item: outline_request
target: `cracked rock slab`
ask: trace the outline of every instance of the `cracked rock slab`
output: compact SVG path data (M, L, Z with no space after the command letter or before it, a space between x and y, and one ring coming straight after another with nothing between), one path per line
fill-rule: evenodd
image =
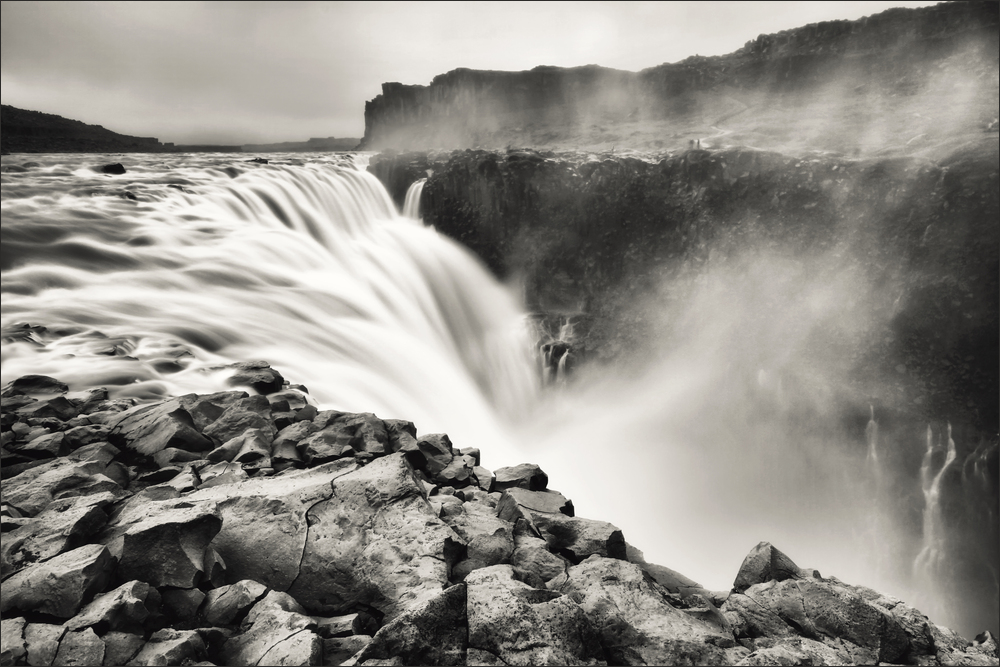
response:
M465 585L460 584L446 589L435 596L403 613L379 630L367 645L357 656L357 664L364 664L368 661L386 660L398 657L407 665L464 665L467 634L466 595Z
M674 607L668 602L665 591L646 577L637 565L620 560L594 556L568 570L565 577L554 580L551 585L578 603L599 631L601 643L610 661L622 665L671 664L726 664L728 660L725 650L736 646L732 634L724 632L714 625L693 617Z
M361 603L376 607L390 620L412 606L433 597L447 584L448 566L459 550L458 537L430 509L412 469L401 453L378 459L334 480L332 497L315 504L308 512L308 532L298 577L288 592L313 613L334 615L347 612Z
M127 665L134 666L179 665L196 661L204 657L206 650L205 644L199 633L193 630L181 631L165 628L154 633Z
M95 544L83 546L22 570L3 582L3 592L0 610L5 613L15 609L27 612L35 611L62 618L72 618L87 600L106 587L114 567L114 558L104 545Z
M22 617L0 620L0 665L15 665L22 661L27 653L25 634L26 620Z
M26 516L34 516L42 511L61 493L91 482L94 476L103 472L107 465L97 462L81 462L68 458L60 458L25 471L15 477L4 481L3 495L5 503L17 508Z
M910 641L902 627L891 615L864 600L857 592L848 587L832 581L787 579L752 586L745 591L745 595L774 613L804 636L819 641L830 639L842 639L874 652L880 662L898 662L911 650Z
M150 596L151 588L147 583L139 581L131 581L111 591L98 596L78 614L63 625L68 629L73 631L92 626L99 626L112 630L126 630L131 629L141 631L142 624L151 613L145 603Z
M64 552L82 545L86 539L104 527L109 517L102 509L114 500L114 496L108 493L80 498L70 498L54 501L31 522L16 529L5 535L0 550L0 571L4 578L34 563L45 561Z
M202 611L202 615L205 621L211 625L228 625L233 623L248 612L251 607L266 594L268 590L266 586L252 580L244 580L234 584L214 589L208 592Z
M519 665L551 664L574 665L603 664L603 653L598 632L581 606L568 597L556 592L537 589L514 579L511 565L497 565L473 571L466 579L469 633L468 648L490 653L506 664Z
M313 468L269 478L254 478L234 484L201 489L185 496L184 501L195 505L208 504L217 507L222 519L222 528L211 545L225 560L229 581L251 579L277 591L287 591L298 575L309 530L306 515L310 508L333 495L332 481L358 468L354 460L340 460Z
M314 631L316 624L314 620L302 613L301 609L288 595L272 591L262 600L256 603L244 622L242 633L226 641L223 651L226 664L237 665L278 664L318 664L318 662L292 662L273 654L269 657L273 662L261 663L262 659L274 649L301 632L313 637L304 636L285 646L300 655L304 645L312 659L312 647L318 644L321 652L322 641Z
M222 527L222 518L215 506L209 503L195 505L183 499L129 504L100 535L100 542L110 545L120 558L118 573L122 579L144 581L156 587L169 586L180 588L192 588L198 584L205 569L204 556L209 545Z
M76 666L87 667L103 664L106 648L104 643L90 627L78 632L67 632L59 643L59 647L54 660L52 664L68 667Z

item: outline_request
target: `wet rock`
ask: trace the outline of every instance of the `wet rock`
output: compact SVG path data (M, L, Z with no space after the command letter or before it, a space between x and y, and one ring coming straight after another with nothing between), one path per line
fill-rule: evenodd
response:
M119 447L126 447L141 454L150 456L169 447L194 452L208 451L214 448L212 441L197 431L191 416L182 406L180 398L159 403L134 407L122 413L113 424L108 436L111 443Z
M154 633L130 662L129 665L139 666L168 665L178 665L197 661L204 657L206 650L206 645L197 631L180 631L169 628L165 628Z
M521 464L516 466L501 468L495 471L492 491L501 491L511 488L518 487L533 491L543 491L547 488L548 476L540 467L534 464Z
M354 437L353 429L348 428L345 424L334 424L323 429L306 436L300 441L299 446L303 460L309 463L317 465L355 454L351 443ZM313 431L316 426L311 422L298 422L284 430L295 429L288 434L293 435L308 430L302 426L307 424Z
M95 442L106 441L111 428L102 424L89 424L75 427L64 432L65 441L67 446L70 450L75 450L81 447Z
M64 383L52 377L41 375L27 375L16 379L4 386L2 394L5 397L21 394L41 395L52 394L64 394L68 392L68 386Z
M66 628L73 631L88 627L99 627L102 632L108 630L141 632L143 623L150 615L151 611L146 603L149 599L154 612L158 605L155 604L156 594L147 583L139 581L130 581L109 592L99 595L78 614L64 624Z
M59 647L59 643L66 631L65 626L40 623L29 623L25 629L25 641L27 649L27 664L35 666L48 666L53 664Z
M0 611L6 613L12 610L35 611L63 618L72 618L84 603L104 588L110 580L115 561L106 547L92 544L80 547L57 556L45 562L30 566L16 573L4 581L4 592L0 606Z
M453 457L452 444L449 437L445 434L428 434L417 440L417 450L403 451L412 465L416 468L424 471L432 477L442 471L450 464Z
M910 652L911 644L904 630L891 616L874 605L869 604L857 593L844 586L828 581L787 579L783 581L772 581L752 586L745 591L745 595L756 603L773 612L804 636L819 641L829 638L842 639L874 652L881 662L897 662Z
M353 437L350 444L356 452L367 452L377 456L383 455L390 452L389 442L387 429L381 420L371 413L359 413L343 416L338 421L353 432Z
M72 666L91 667L95 665L102 665L105 657L105 644L91 628L76 632L67 632L61 640L54 660L54 664L67 667Z
M767 542L761 542L747 555L741 565L733 585L733 590L743 592L750 586L772 580L781 581L791 578L796 579L801 577L801 569L785 554Z
M624 561L594 556L569 569L565 578L557 579L557 589L577 601L600 631L602 644L611 662L618 664L726 664L725 649L736 646L733 637L713 625L694 618L670 605L659 587L646 579L638 566Z
M102 636L105 646L105 658L104 665L108 666L117 665L126 665L134 658L145 644L145 639L142 635L116 631L111 631Z
M472 572L466 579L467 592L468 648L488 652L507 664L557 664L570 665L599 664L603 657L599 635L582 608L568 597L555 592L536 589L515 579L510 565L497 565Z
M232 367L238 370L227 381L230 386L249 386L262 395L272 394L281 390L284 380L280 373L270 367L265 361L250 361L234 364Z
M0 620L0 665L10 665L21 664L26 657L27 649L24 636L26 623L24 617Z
M364 664L370 660L388 660L399 657L403 664L418 665L464 665L468 628L466 612L466 591L464 585L455 585L403 613L379 630L364 649L357 656L357 664Z
M65 435L61 432L57 432L36 437L25 443L12 445L10 450L33 459L50 459L64 455L69 452L69 448L65 441Z
M265 433L272 443L277 431L270 418L269 404L264 396L252 396L234 403L215 421L204 429L204 435L220 443L225 443L234 438L240 436L250 429L257 429Z
M107 174L118 175L125 174L126 170L124 166L120 163L111 164L105 165L100 169L101 173ZM99 664L98 662L93 664Z
M387 419L382 421L386 429L391 453L396 453L405 449L411 451L417 449L417 441L416 437L417 433L415 425L410 421L394 419Z
M250 608L266 594L268 590L266 586L251 580L244 580L234 584L214 589L207 594L202 611L202 615L205 621L212 625L228 625L241 621Z
M377 607L389 621L411 606L431 597L447 583L448 563L454 561L459 549L454 533L429 510L420 485L401 453L377 459L365 466L333 480L331 497L315 504L308 512L309 528L298 576L288 591L307 608L317 613L331 614L344 613L360 603Z
M31 522L5 535L0 550L0 569L4 578L34 563L43 562L62 553L76 548L84 544L86 539L98 532L107 522L108 518L103 508L115 499L110 493L86 498L71 498L54 501Z
M451 486L455 488L463 488L473 482L474 476L475 461L474 457L467 455L460 455L453 458L449 465L434 477L434 481L439 484Z
M67 399L63 396L56 396L56 397L36 402L20 408L16 411L20 418L25 419L33 419L52 418L64 421L68 420L76 416L78 412L77 408Z
M288 595L272 591L265 598L254 605L243 624L241 633L225 642L223 653L227 664L284 664L307 665L319 664L323 641L313 630L316 625L314 620L304 614L302 609ZM265 655L271 658L265 661Z
M244 391L228 391L202 395L188 394L178 398L179 404L190 416L196 429L201 432L215 421L231 406L243 399L248 398L249 394Z
M118 574L122 579L144 581L155 587L170 586L178 588L192 588L197 585L204 571L204 555L209 544L222 528L222 517L212 504L198 505L172 500L129 505L125 511L115 517L99 538L102 543L110 545L120 556Z

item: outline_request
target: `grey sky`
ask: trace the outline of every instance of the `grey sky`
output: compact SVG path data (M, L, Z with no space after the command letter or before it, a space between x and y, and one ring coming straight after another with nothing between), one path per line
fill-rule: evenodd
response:
M504 2L500 3L418 2L6 2L2 3L0 89L3 103L99 124L118 132L180 143L241 143L302 140L311 137L362 136L364 103L379 93L382 81L427 84L436 75L460 67L519 71L539 65L573 66L595 64L634 71L694 55L729 54L757 35L826 20L854 19L896 6L926 6L934 2Z

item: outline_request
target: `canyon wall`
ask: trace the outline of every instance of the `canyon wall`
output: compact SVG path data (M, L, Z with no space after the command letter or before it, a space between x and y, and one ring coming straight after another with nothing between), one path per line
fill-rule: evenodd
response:
M90 125L56 115L19 109L3 104L1 121L2 125L2 151L6 153L93 152L159 152L165 148L156 138L138 137L118 134L98 125Z
M995 119L997 106L998 12L997 2L945 3L923 9L895 9L855 21L831 21L755 38L733 54L711 57L693 56L678 63L658 65L635 73L591 65L569 68L541 66L521 73L459 69L438 76L427 86L385 82L382 94L366 104L364 148L372 150L528 146L573 149L669 149L686 146L690 140L726 136L725 142L779 149L808 147L850 153L884 149L886 142L903 146L920 134L917 147L984 129Z

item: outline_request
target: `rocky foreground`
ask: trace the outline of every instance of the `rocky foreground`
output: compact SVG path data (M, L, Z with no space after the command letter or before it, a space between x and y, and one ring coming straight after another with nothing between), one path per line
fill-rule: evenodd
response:
M575 517L572 502L548 487L548 477L534 464L488 471L475 448L456 449L445 434L418 434L412 422L316 409L302 386L290 385L264 362L234 365L231 391L178 397L140 406L97 389L72 395L59 379L28 375L7 385L2 391L2 665L244 665L815 664L997 665L998 641L987 631L970 643L897 599L800 568L766 541L755 547L740 566L731 591L711 592L666 567L647 563L612 524Z

